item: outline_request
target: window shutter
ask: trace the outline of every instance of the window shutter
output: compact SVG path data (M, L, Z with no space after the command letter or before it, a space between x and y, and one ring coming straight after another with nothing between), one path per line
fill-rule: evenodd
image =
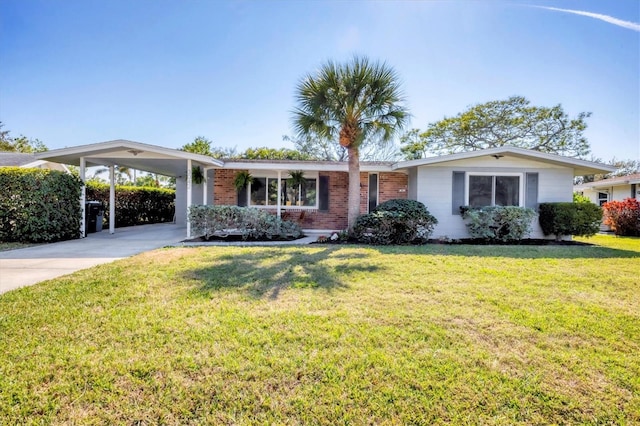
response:
M454 171L452 181L452 215L461 215L460 207L465 205L465 172Z
M630 197L633 198L637 198L636 195L636 191L637 185L635 184L631 184L631 192Z
M329 176L319 176L319 207L318 205L319 211L329 211Z
M531 208L537 211L538 207L538 173L526 173L525 198L525 207Z
M247 206L247 193L248 187L246 187L238 191L237 204L238 206L243 207Z

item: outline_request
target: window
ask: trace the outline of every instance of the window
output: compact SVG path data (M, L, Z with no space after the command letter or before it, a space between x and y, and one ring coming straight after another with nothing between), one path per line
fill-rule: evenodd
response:
M277 205L277 198L278 178L254 177L253 182L249 185L250 191L250 206L264 206L268 205L273 206Z
M608 193L606 192L598 192L598 202L599 206L604 206L602 205L608 202Z
M368 211L371 212L378 204L378 174L369 173L368 207Z
M285 200L286 205L304 206L313 207L317 206L317 179L313 178L305 178L305 182L298 185L293 185L288 183L283 179L282 184L284 188Z
M278 195L278 177L260 177L254 176L252 183L247 187L249 205L255 207L266 206L278 206L278 197L280 197L280 206L295 206L316 207L318 204L318 185L319 179L314 177L306 178L304 183L296 186L287 183L287 179L282 176L281 183L281 191Z
M522 205L522 199L521 195L522 191L521 185L522 181L520 174L491 175L489 174L468 174L468 190L467 205L474 207L493 206L518 206Z

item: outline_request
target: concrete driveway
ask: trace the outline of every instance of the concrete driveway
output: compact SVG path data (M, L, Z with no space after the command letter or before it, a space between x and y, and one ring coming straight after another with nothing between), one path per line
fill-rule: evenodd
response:
M109 234L108 229L98 233L88 234L87 238L42 245L4 252L0 252L0 294L17 288L34 284L38 282L68 274L76 271L130 256L146 251L175 244L186 238L186 227L173 224L155 224L115 229L115 234Z

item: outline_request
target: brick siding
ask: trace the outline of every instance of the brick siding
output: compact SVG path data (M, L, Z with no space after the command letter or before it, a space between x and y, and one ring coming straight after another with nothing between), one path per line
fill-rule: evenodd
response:
M285 213L283 218L298 221L304 229L342 230L347 228L348 198L348 172L320 172L319 176L329 176L329 211L304 210L304 215L300 212ZM216 169L214 178L213 193L214 205L237 205L237 193L233 185L233 181L238 170ZM407 198L407 186L408 178L406 174L391 172L379 173L379 203L396 198ZM361 171L360 178L361 193L360 198L360 211L362 215L368 211L368 173Z

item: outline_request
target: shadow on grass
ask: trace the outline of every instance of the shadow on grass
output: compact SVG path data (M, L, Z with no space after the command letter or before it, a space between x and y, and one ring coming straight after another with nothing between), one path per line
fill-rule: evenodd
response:
M469 245L427 244L420 246L369 246L384 254L392 254L396 253L413 254L489 257L499 257L519 259L601 259L624 258L640 258L640 251L617 249L593 245L577 245L573 246L553 245L536 246L530 245Z
M190 270L185 274L188 279L200 281L198 292L205 297L221 289L235 288L246 291L250 297L276 299L282 290L288 288L309 288L329 291L348 287L344 280L354 274L363 273L372 273L379 271L381 267L364 262L366 255L362 253L354 254L346 254L329 247L313 252L305 248L289 248L285 250L275 247L271 250L262 250L245 253L217 256L209 266ZM331 258L331 264L326 263Z

